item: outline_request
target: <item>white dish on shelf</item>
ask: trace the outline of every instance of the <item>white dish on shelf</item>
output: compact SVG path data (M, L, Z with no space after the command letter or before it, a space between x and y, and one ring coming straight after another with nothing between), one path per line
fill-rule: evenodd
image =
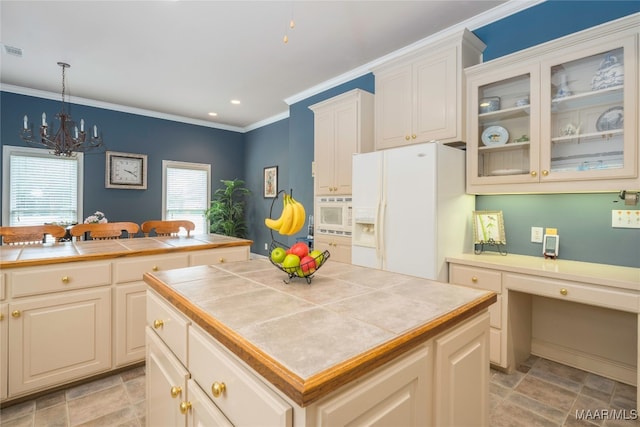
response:
M526 174L528 171L521 169L498 169L490 172L490 175L493 176L516 175Z
M491 146L502 145L506 144L509 138L509 134L507 130L500 126L491 126L483 131L481 138L482 141L485 146Z

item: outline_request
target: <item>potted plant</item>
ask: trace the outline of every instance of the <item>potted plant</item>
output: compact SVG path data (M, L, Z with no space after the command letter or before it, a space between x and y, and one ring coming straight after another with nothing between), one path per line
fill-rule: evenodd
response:
M223 186L217 189L214 193L210 208L205 211L206 218L210 225L210 232L235 237L246 238L247 228L244 215L246 202L244 198L252 192L244 186L244 181L237 179L233 180L221 180Z

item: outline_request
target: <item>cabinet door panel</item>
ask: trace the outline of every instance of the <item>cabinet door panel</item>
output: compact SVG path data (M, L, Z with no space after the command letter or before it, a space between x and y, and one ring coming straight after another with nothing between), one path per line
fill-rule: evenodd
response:
M195 381L190 379L188 382L188 390L189 400L191 407L188 419L188 427L234 427L231 423L210 399L206 395L200 388Z
M407 144L410 138L412 125L412 67L408 65L385 73L376 74L376 93L375 119L376 150Z
M143 282L126 285L121 285L115 288L115 330L114 339L116 366L124 365L144 360L145 356L145 336L146 314L146 293L147 285Z
M8 363L8 304L0 304L0 399L5 399L7 396L7 385Z
M333 111L327 112L319 112L315 113L314 122L314 151L315 173L314 179L316 195L330 195L335 193L331 190L335 179L334 172L334 159L335 155L334 138Z
M359 139L358 131L360 122L358 116L358 103L352 102L342 107L337 109L335 113L335 184L337 190L333 193L340 194L351 194L352 170L352 156L358 150L357 143Z
M12 368L9 373L9 392L11 396L59 384L107 370L111 367L111 289L107 288L60 294L52 296L25 299L10 303L9 309L11 313L9 333L9 363Z

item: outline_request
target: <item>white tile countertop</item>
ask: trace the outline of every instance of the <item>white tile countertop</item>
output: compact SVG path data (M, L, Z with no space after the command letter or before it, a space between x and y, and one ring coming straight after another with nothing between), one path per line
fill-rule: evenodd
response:
M324 381L342 385L348 373L366 366L375 367L408 350L491 305L496 299L495 293L330 261L316 272L310 285L303 279L295 279L286 285L287 274L279 270L265 258L212 266L199 266L145 274L145 281L157 292L275 385L290 396L294 401L306 402L307 385ZM253 359L252 354L262 356Z

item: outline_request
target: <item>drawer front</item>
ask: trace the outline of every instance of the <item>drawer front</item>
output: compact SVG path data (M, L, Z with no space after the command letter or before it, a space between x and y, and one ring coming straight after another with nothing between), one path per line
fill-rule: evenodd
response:
M8 278L11 296L18 297L83 288L107 285L111 285L111 264L107 262L79 262L77 263L61 264L39 267L19 269L8 274Z
M511 290L522 291L530 294L543 296L580 303L609 308L636 313L640 313L640 293L629 290L623 291L617 289L579 283L540 277L517 274L505 273L504 278L505 288Z
M475 267L464 266L464 265L451 264L450 269L449 282L455 284L473 287L485 290L489 290L498 293L502 293L502 272Z
M504 366L501 357L502 331L494 328L490 328L489 335L489 344L490 362L500 366Z
M174 255L144 256L128 259L117 260L114 264L114 279L115 283L122 283L136 281L142 281L144 272L159 271L188 267L188 255L184 254L176 254Z
M194 379L207 395L234 425L251 425L292 426L292 408L262 381L248 370L225 349L218 344L207 334L197 327L190 327L189 332L189 369ZM213 393L213 388L215 383L224 385L224 390L220 396L216 397Z
M173 352L183 365L187 366L187 337L189 321L184 315L171 306L151 290L147 290L147 299L146 312L147 325L156 332L156 333L169 348Z
M242 247L237 247L214 249L203 251L197 251L189 254L189 266L202 265L208 265L219 264L228 262L245 261L249 259L249 246L240 246Z

